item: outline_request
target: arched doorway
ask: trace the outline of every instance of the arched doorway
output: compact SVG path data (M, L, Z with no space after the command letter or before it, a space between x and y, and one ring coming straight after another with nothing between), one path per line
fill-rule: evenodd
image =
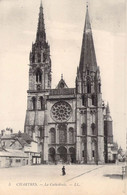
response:
M55 150L52 146L50 149L49 147L49 152L48 159L49 157L49 162L55 163Z
M63 163L67 162L67 150L64 146L60 146L57 150L57 153L59 157L58 160L59 161Z
M71 163L75 163L76 159L76 153L75 148L71 147L72 148L69 148L70 157Z

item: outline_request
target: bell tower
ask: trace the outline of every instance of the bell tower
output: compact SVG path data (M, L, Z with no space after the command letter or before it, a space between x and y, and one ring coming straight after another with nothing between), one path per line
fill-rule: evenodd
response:
M95 50L94 45L90 20L88 6L87 4L86 12L85 27L84 27L82 43L81 53L79 66L77 70L76 84L77 100L77 157L77 161L84 161L84 163L103 163L104 161L104 136L103 113L102 99L101 88L101 84L100 71L98 66L97 65Z
M46 42L46 37L44 21L44 17L42 3L40 6L40 10L38 22L38 26L36 35L36 39L35 43L32 44L32 49L30 53L30 59L29 78L29 90L42 91L40 90L50 89L51 87L51 66L50 51L50 47L47 41Z
M51 66L50 51L50 47L46 39L46 35L44 21L44 17L42 4L41 2L39 14L38 24L35 43L32 43L32 51L31 49L30 54L29 61L30 59L29 70L29 88L27 92L27 108L25 122L24 131L30 135L38 144L38 152L40 152L42 157L42 162L47 161L47 154L48 156L47 149L48 144L47 141L47 133L48 135L47 126L47 97L51 88Z

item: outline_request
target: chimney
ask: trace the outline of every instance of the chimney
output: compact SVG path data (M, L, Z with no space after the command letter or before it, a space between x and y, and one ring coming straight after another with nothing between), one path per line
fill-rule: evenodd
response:
M5 130L1 130L1 135L4 136L5 134Z

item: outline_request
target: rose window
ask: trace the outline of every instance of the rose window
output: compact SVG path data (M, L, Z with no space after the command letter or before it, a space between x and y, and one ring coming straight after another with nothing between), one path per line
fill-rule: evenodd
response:
M62 101L55 103L52 107L51 112L52 118L57 121L62 122L69 120L69 119L71 115L72 110L70 105L66 102Z

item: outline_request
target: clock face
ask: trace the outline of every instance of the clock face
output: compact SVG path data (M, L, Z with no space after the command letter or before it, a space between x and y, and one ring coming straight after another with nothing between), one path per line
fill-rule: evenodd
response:
M52 106L51 111L51 115L53 119L54 120L60 122L64 122L68 120L69 120L70 116L71 118L72 111L71 107L67 102L63 101L60 101L56 103Z

